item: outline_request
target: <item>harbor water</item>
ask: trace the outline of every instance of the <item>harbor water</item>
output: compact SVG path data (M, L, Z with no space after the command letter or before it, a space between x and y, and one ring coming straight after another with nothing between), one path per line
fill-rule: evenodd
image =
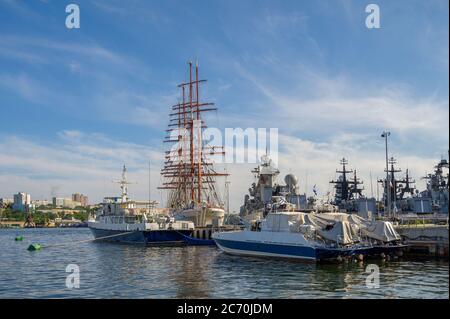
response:
M404 259L386 262L374 261L379 269L379 287L368 287L366 283L368 262L361 263L319 264L308 262L236 257L224 254L217 247L148 247L96 242L82 242L93 238L89 229L85 228L68 229L0 229L0 298L279 298L449 298L449 261L437 260L412 261ZM65 269L70 264L78 265L79 269L79 288L67 288L66 283L67 276L72 274ZM37 251L28 251L27 247L32 243L39 243L44 247ZM24 237L23 241L14 241L17 235Z

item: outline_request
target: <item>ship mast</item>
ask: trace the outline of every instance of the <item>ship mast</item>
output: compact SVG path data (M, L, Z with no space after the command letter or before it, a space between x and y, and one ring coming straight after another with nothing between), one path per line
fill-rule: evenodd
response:
M131 183L127 181L126 174L127 170L125 164L123 165L122 174L121 176L122 178L121 180L116 182L116 183L120 184L121 192L122 190L121 194L122 202L124 203L128 201L127 192L127 185L131 184Z
M182 209L192 204L212 201L214 204L223 206L215 189L215 177L229 175L225 173L217 173L214 169L212 161L206 156L224 155L224 150L222 146L204 145L202 139L203 130L207 127L201 115L205 112L218 110L213 103L200 102L200 84L207 82L199 79L199 72L198 63L195 64L195 76L193 72L193 63L189 60L189 81L178 85L182 95L181 102L171 107L169 128L165 131L169 134L165 137L164 143L174 143L165 154L165 162L160 174L165 178L163 184L157 188L169 190L168 207L176 209Z
M343 201L350 199L350 194L349 185L350 183L347 177L347 174L354 172L351 170L347 170L346 167L347 163L348 165L348 160L344 158L340 159L340 163L342 166L342 170L336 170L336 174L337 173L341 174L338 180L334 180L330 181L331 184L335 184L336 193L335 198L335 203L338 205Z
M349 195L350 199L353 199L357 197L363 197L362 192L364 189L364 187L358 187L364 183L357 177L357 173L355 169L354 172L353 178L349 183L351 186L350 193Z
M415 182L416 181L412 179L409 174L409 169L406 169L406 171L405 178L402 180L398 180L397 183L401 183L403 184L399 184L399 188L400 192L399 199L403 199L405 196L405 194L409 193L412 197L414 194L415 187L413 185Z
M395 158L391 157L388 162L390 164L390 168L386 171L389 176L389 183L388 181L384 179L380 179L378 182L382 184L384 187L384 195L385 205L388 206L387 199L390 197L393 202L395 208L395 202L400 199L401 199L399 196L400 182L406 182L404 181L398 181L395 177L395 173L398 173L402 171L401 169L397 169L396 170L395 165L397 162ZM409 185L409 180L408 183Z

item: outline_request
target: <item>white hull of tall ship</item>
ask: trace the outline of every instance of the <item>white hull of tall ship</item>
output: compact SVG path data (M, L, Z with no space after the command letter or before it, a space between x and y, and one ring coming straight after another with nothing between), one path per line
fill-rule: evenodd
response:
M225 210L221 208L215 207L206 207L208 208L195 207L197 208L185 209L174 214L177 220L185 220L193 222L197 227L203 227L208 226L219 227L223 225L223 221L225 216Z

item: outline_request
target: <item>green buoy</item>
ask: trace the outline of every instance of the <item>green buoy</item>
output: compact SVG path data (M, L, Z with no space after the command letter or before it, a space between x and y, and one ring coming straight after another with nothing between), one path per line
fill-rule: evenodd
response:
M16 236L15 239L15 241L23 241L24 237L23 239L23 236Z
M30 251L36 251L41 249L41 245L40 245L36 243L32 244L28 247L29 252Z

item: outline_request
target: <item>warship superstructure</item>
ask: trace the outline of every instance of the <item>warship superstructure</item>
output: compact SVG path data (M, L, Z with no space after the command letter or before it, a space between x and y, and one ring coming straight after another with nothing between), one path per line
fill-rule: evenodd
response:
M441 161L435 166L435 170L433 174L429 174L423 178L427 180L427 188L425 191L421 192L419 196L422 198L429 198L431 206L431 210L436 213L445 214L449 214L449 162L445 159L441 159ZM445 177L445 171L447 172Z
M334 211L335 206L331 205L325 209L322 204L308 208L306 195L299 194L297 178L292 173L285 176L285 186L276 182L280 171L272 165L270 158L266 155L261 158L261 164L252 171L256 179L245 198L244 204L241 208L240 217L248 224L246 228L238 231L218 232L213 233L212 237L220 249L227 253L248 256L273 257L319 260L340 259L344 257L382 256L388 254L400 253L405 246L401 243L401 238L390 222L364 218L355 215ZM361 184L354 173L353 178L354 186L350 189L339 188L340 192L338 196L344 201L353 200L353 196L344 198L342 194L349 196L345 191L362 196L362 190L357 186ZM347 161L343 160L345 174L349 173L345 168Z
M189 62L189 80L179 85L181 92L180 101L171 107L170 119L164 143L170 143L170 147L165 153L165 162L160 174L165 178L159 189L168 190L167 205L176 220L188 220L194 222L197 227L213 226L218 228L222 225L225 213L224 204L216 188L216 177L225 176L229 174L216 172L211 157L224 155L224 150L222 146L216 146L203 142L202 133L207 126L202 114L208 112L217 110L213 103L200 102L200 84L204 84L207 80L199 80L198 63L193 70L192 62Z
M240 217L247 222L254 221L264 218L271 211L303 211L308 210L306 194L299 194L298 180L296 176L292 174L286 175L284 179L285 185L277 183L277 179L280 172L276 167L274 167L272 161L267 154L262 156L260 165L251 171L255 176L255 181L249 189L249 194L245 194L244 203L240 209Z
M389 166L388 171L385 170L389 178L389 181L385 178L377 181L383 186L383 194L382 199L383 207L388 207L388 191L390 196L391 202L391 210L396 213L403 212L411 210L411 199L415 194L415 189L414 185L415 181L410 178L409 173L409 169L406 170L406 174L404 178L398 178L396 173L401 173L402 169L396 167L397 161L395 158L391 157L388 162Z
M348 164L348 160L344 158L340 159L341 170L336 170L336 173L340 174L338 178L335 180L330 181L330 184L334 184L335 194L332 204L338 207L341 212L356 213L364 217L371 217L370 214L374 214L376 211L376 202L375 198L367 198L363 193L364 190L363 183L357 175L357 171L347 169Z
M409 169L406 170L405 174L402 178L398 178L397 174L403 171L396 167L397 161L392 156L389 160L389 171L388 169L389 180L387 183L386 178L378 181L383 187L383 191L382 204L386 211L388 204L388 192L390 192L391 206L391 211L395 214L448 214L449 201L448 160L442 159L435 167L434 173L428 175L422 178L427 180L426 190L421 192L415 187L415 181L411 178ZM444 173L447 169L447 174Z

